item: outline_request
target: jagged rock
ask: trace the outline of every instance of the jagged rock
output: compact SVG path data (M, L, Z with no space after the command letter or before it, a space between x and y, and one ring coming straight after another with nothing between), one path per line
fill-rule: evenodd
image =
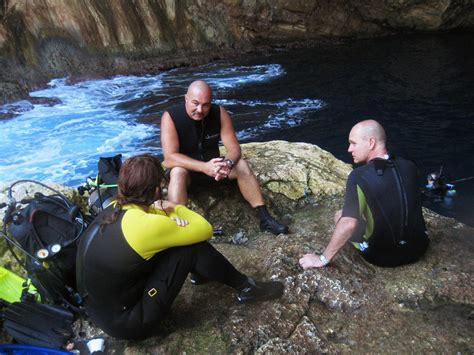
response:
M295 201L311 196L319 200L325 197L343 194L347 177L351 169L349 165L335 159L332 154L314 145L305 143L289 143L285 141L273 141L268 143L250 143L243 145L243 156L250 161L262 186L273 193L283 195L289 199Z
M27 90L20 87L20 85L16 83L4 82L1 81L1 75L0 77L0 104L7 101L12 101L16 99L23 98L28 96ZM8 108L4 108L0 113L0 119L13 117L15 113L8 112Z
M323 250L333 230L333 213L343 205L341 193L349 167L317 148L310 145L280 142L243 145L243 151L259 178L267 195L278 196L288 204L271 203L275 212L292 214L291 234L275 236L269 233L260 233L251 227L257 223L252 211L234 189L206 191L194 196L193 204L213 218L219 217L228 226L234 224L247 230L249 241L243 245L222 242L214 244L238 269L258 279L278 279L285 283L285 292L282 299L258 304L238 305L233 290L215 283L194 286L186 282L161 330L161 335L144 340L131 342L110 338L84 319L75 323L77 338L106 337L106 349L111 353L139 354L148 353L280 353L288 352L307 353L423 353L430 352L453 353L473 353L474 281L472 274L474 267L474 230L454 220L440 216L429 210L423 210L432 241L427 253L418 263L396 268L380 268L366 263L350 245L346 245L327 268L303 271L298 264L298 259L306 252ZM298 202L291 200L283 193L294 189L280 187L270 192L268 182L273 181L299 187L302 180L286 177L274 166L291 165L304 176L311 176L332 181L336 187L324 184L311 185L312 199L300 194ZM272 164L265 164L265 154L271 154ZM339 172L331 177L329 165ZM206 201L212 201L213 205L208 211ZM301 167L311 167L311 174Z
M139 1L124 1L106 0L85 2L77 0L62 1L48 0L4 0L0 6L0 62L4 70L0 73L0 102L17 98L25 98L27 90L43 85L52 77L91 77L129 73L134 74L152 72L180 65L200 63L265 46L291 46L298 42L307 45L312 42L320 42L323 38L346 37L368 37L398 33L425 32L472 29L474 25L474 9L470 1L420 0L392 1L385 0L329 1L260 0L256 1L226 0L193 0L175 1L161 0Z

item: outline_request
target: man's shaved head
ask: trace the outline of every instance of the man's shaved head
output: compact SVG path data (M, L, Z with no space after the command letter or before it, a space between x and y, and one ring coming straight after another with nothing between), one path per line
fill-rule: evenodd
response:
M375 138L378 143L385 145L386 140L386 136L384 128L375 120L369 119L370 120L365 120L358 123L352 128L353 131L359 133L362 138L367 139L371 137Z
M209 94L212 98L212 91L210 87L205 81L201 80L197 80L193 82L192 82L188 88L187 95L193 93L193 94L198 92L200 93L204 93Z
M365 163L377 157L382 157L387 153L386 146L386 138L385 131L381 125L375 120L365 120L356 124L352 129L349 135L349 147L348 151L352 154L353 159L355 163Z
M208 114L211 108L212 95L212 91L209 85L205 81L201 80L198 80L191 83L189 87L185 96L185 103L186 111L188 115L191 119L199 121L204 119Z

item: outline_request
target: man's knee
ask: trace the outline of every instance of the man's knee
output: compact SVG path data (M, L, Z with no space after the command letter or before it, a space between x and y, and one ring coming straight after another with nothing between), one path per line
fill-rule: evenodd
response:
M235 165L233 168L235 172L235 178L239 179L242 178L253 176L253 173L249 165L246 160L242 159L240 159Z

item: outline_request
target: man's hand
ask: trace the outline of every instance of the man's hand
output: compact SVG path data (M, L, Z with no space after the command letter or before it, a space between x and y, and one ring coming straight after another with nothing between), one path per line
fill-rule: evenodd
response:
M220 168L217 173L215 177L215 180L218 181L223 179L228 178L233 166L227 162L225 158L222 158L225 165Z
M214 158L205 163L203 173L204 173L209 176L214 177L216 181L226 178L230 172L230 170L228 166L224 161L225 160L221 157L218 158Z
M326 264L320 260L320 259L319 255L313 254L306 254L301 258L299 259L299 263L304 270L306 270L312 268L317 268L324 267Z

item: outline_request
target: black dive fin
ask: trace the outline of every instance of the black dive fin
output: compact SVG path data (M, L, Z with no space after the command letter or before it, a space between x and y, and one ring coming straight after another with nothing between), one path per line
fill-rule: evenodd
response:
M3 314L4 322L3 326L7 333L20 343L55 348L60 348L67 343L67 341L72 339L73 335L72 324L74 321L74 316L70 311L63 307L55 305L49 305L30 302L14 302L7 307Z

